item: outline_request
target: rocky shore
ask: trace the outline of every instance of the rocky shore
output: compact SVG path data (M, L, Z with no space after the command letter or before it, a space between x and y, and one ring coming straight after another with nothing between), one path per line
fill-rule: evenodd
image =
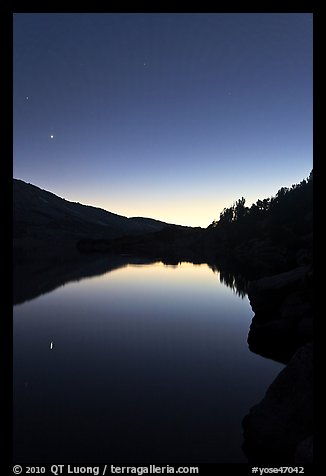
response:
M250 282L248 293L251 306L255 313L248 336L249 350L264 356L287 364L268 389L262 401L253 407L243 420L244 436L243 449L250 463L279 464L286 465L313 463L313 321L312 298L313 271L311 266L302 266L289 271Z

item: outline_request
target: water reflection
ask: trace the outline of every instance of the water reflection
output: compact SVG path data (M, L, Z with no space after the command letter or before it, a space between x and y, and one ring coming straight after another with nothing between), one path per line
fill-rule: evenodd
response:
M17 463L52 463L57 460L63 463L91 463L134 464L179 464L246 462L241 449L242 439L241 420L251 406L261 399L268 385L280 370L280 365L250 353L246 341L252 313L247 299L238 299L245 296L246 283L241 277L220 271L217 265L158 262L127 256L85 257L67 262L20 263L14 270L15 301L22 305L14 306L14 448Z
M70 260L47 259L45 255L40 259L21 261L13 266L13 305L20 304L52 291L65 284L94 276L98 276L130 265L146 265L155 263L158 260L147 258L141 258L130 255L120 255L109 254L102 256L95 256L91 255L77 256ZM238 273L225 268L221 269L220 265L214 263L207 264L213 272L219 277L220 282L224 284L242 298L246 296L247 292L248 280ZM172 261L164 260L163 264L175 270L182 262L174 260ZM192 263L195 267L204 263Z
M239 297L243 298L247 295L248 287L248 280L244 276L239 273L225 269L222 270L218 265L214 264L210 264L209 266L213 271L213 272L218 274L220 282L233 290Z
M40 259L21 261L13 266L13 304L19 304L47 293L67 283L94 276L100 275L121 268L130 264L151 264L153 261L149 259L140 259L135 257L119 255L107 255L103 257L86 256L76 257L70 260L47 259L44 255L40 261Z

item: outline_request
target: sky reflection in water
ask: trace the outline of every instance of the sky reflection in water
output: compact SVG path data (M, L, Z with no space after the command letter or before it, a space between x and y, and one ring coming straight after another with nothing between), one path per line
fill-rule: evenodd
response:
M60 462L131 463L158 463L162 464L220 462L246 462L241 450L242 436L241 420L250 408L262 398L268 386L283 366L253 354L248 349L246 340L252 315L247 297L241 299L229 288L219 282L218 275L207 266L184 263L175 267L156 263L149 265L130 265L102 275L71 283L14 308L14 444L16 461Z

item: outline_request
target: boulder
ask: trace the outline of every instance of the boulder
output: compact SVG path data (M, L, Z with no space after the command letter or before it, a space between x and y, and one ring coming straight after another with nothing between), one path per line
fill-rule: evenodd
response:
M279 306L279 304L283 299L287 298L291 292L296 291L303 285L304 286L309 269L307 266L302 266L289 271L253 281L249 284L248 295L252 309L257 314L265 314L266 316L271 314L273 309Z
M308 267L300 267L290 271L251 282L248 289L248 294L251 306L255 313L248 336L248 343L250 350L266 357L286 363L292 356L298 348L312 340L312 318L313 314L312 297L312 270Z
M295 464L298 465L304 465L313 463L313 435L310 435L310 436L306 438L298 444L295 455Z
M266 322L260 323L258 318L254 317L250 329L247 340L249 348L252 352L286 364L298 348L298 341L295 326L292 320L286 319L274 319Z
M262 401L253 407L243 421L244 435L243 449L251 464L270 464L293 465L297 459L308 457L310 453L308 442L303 443L313 432L313 397L312 384L313 362L313 344L306 344L297 351L288 364L280 373L268 389Z
M298 332L299 338L303 341L307 341L312 339L313 337L313 319L308 317L301 319L298 325Z

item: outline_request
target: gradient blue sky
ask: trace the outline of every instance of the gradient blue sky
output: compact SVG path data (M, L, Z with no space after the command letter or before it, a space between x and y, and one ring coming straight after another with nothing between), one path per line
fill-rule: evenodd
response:
M274 195L281 186L289 186L308 176L312 165L312 14L293 13L285 14L216 13L146 14L55 14L14 13L14 176L71 200L100 207L127 216L147 216L178 224L207 227L221 211L243 195L249 205L258 199Z

